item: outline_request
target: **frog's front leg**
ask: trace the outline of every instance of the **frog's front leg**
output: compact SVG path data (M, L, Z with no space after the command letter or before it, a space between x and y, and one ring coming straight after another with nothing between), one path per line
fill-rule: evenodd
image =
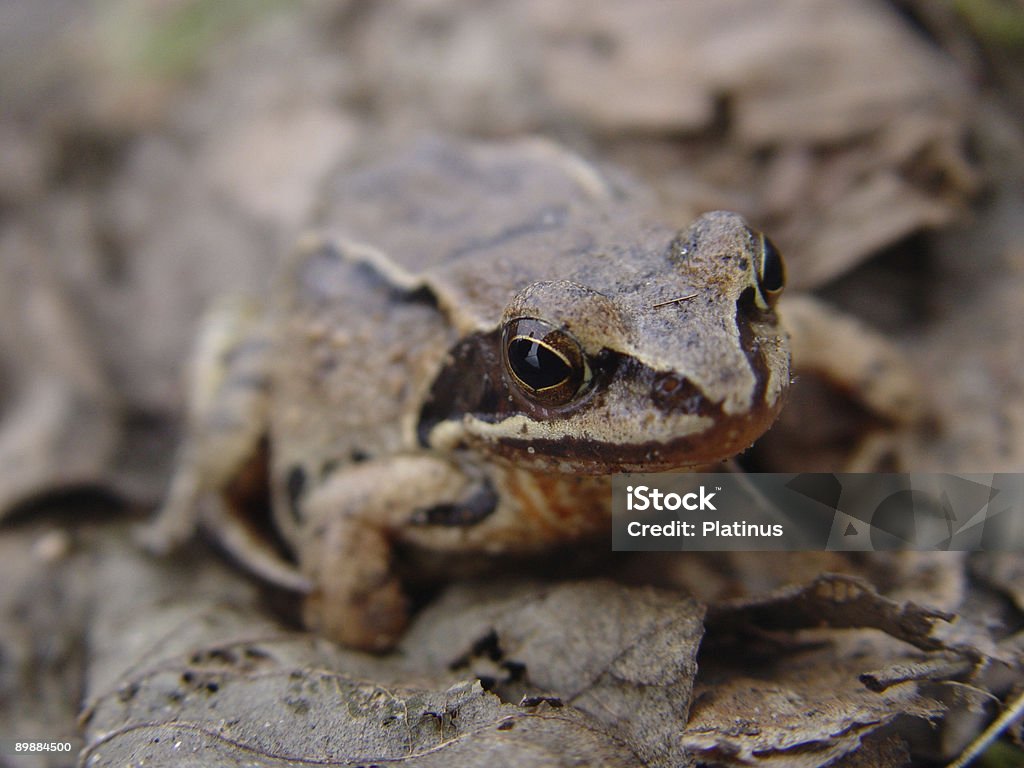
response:
M307 626L345 645L371 651L385 651L392 647L404 631L408 618L409 604L392 564L392 544L404 528L426 522L440 514L468 519L474 515L487 516L494 501L484 480L471 478L456 465L439 457L425 454L393 457L386 460L360 463L336 473L302 501L304 522L298 549L304 575L313 585L303 609Z

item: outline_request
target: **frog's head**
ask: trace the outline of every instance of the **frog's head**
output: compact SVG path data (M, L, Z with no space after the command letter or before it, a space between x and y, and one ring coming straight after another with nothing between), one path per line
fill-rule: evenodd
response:
M471 449L542 471L600 473L680 469L722 460L744 450L773 423L791 377L788 345L773 308L785 282L782 258L772 243L734 214L719 212L704 215L685 231L663 237L633 261L597 256L567 279L531 283L517 292L505 309L498 327L458 344L435 381L420 420L420 439L427 444L443 450Z

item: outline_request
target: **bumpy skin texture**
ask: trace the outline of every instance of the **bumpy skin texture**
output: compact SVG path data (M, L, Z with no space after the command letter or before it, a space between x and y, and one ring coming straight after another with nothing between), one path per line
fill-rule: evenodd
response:
M501 145L425 144L385 165L338 179L326 194L319 225L286 262L270 304L240 340L207 347L194 384L207 405L195 411L170 503L153 537L181 530L189 509L205 506L234 551L267 577L305 591L308 624L349 646L385 650L401 635L408 609L390 559L395 541L441 551L530 552L599 531L609 520L608 475L618 471L686 468L727 458L747 447L773 422L790 379L788 343L772 308L782 278L765 268L772 249L734 213L708 213L682 232L646 221L638 207L643 194L607 179L575 156L541 141ZM229 444L232 459L268 453L274 520L299 563L296 575L262 551L224 504L226 480L233 472L204 465L202 445ZM534 391L512 372L509 361L535 339L512 341L516 328L540 328L539 344L575 375L569 389ZM232 361L245 362L245 376L231 373Z

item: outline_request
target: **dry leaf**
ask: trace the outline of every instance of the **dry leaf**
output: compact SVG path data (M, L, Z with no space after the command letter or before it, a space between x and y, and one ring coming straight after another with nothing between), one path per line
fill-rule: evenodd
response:
M710 607L707 622L710 633L724 633L751 628L792 630L827 626L835 628L875 628L924 650L937 650L946 648L942 641L932 636L937 623L952 620L953 614L908 603L898 603L882 596L866 581L846 575L824 574L809 585L782 589L769 594L720 603Z
M857 750L865 737L882 734L894 726L902 733L913 719L928 721L943 715L944 707L908 682L880 694L869 691L857 678L864 664L872 664L872 652L855 643L842 648L833 646L785 655L772 661L746 661L741 657L701 660L702 672L695 690L695 704L681 742L702 761L725 765L821 766Z
M578 708L605 724L610 733L633 748L646 765L687 765L690 759L679 746L677 736L686 722L702 629L703 608L694 601L651 589L630 589L598 581L539 588L505 586L478 592L455 590L425 615L403 646L410 655L425 653L436 663L489 680L493 690L506 700L517 701L522 697L555 696L564 705ZM447 621L436 621L436 614L449 614Z

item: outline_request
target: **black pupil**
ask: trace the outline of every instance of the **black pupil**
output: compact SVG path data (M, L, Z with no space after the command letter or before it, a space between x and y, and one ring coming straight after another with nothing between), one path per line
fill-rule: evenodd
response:
M765 237L763 247L763 272L761 279L763 289L772 292L782 290L784 280L783 273L782 258L776 247L771 240Z
M540 390L560 384L569 377L571 370L562 358L535 340L526 338L517 338L510 342L508 349L509 363L518 378L533 389Z

